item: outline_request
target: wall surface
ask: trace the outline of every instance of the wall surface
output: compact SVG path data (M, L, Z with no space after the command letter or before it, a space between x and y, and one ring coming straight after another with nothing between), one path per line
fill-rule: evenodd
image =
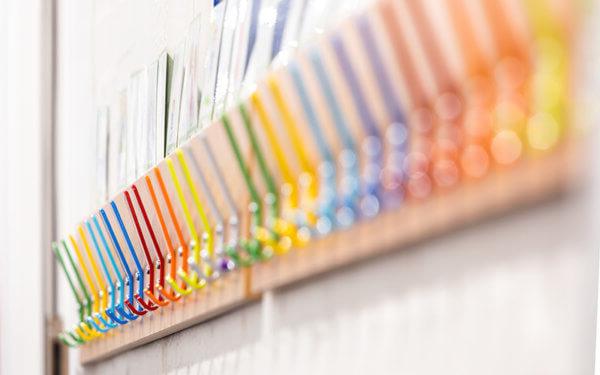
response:
M43 73L47 60L42 59L43 44L48 41L42 31L47 20L43 15L44 3L39 0L25 2L12 0L0 0L0 163L2 170L0 174L0 237L2 241L0 248L0 275L2 279L0 290L0 374L40 374L44 369L43 355L44 341L42 242L44 208L43 189L45 140L42 135L44 116L42 101L48 98L43 95L45 81ZM31 360L23 361L25 355Z
M585 184L571 194L377 258L301 284L267 294L262 300L245 306L210 321L86 368L79 367L75 352L71 352L71 369L87 374L259 374L405 373L414 374L588 374L593 371L594 355L600 214L598 198L600 166L594 163ZM170 50L180 42L197 8L193 1L60 0L59 12L59 204L61 233L69 229L96 205L88 192L92 191L93 127L95 108L124 86L126 77L144 64L151 62L164 49ZM60 305L65 321L72 321L74 309L62 284Z

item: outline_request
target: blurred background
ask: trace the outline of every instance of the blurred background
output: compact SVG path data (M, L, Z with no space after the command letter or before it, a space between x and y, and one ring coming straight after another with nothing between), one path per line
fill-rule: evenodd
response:
M164 52L177 49L202 6L199 0L0 0L0 166L0 279L0 374L80 373L85 374L240 374L253 373L294 374L391 373L426 374L593 374L595 368L600 226L600 140L597 127L600 59L600 4L596 1L577 2L557 1L555 9L569 9L564 14L569 31L568 45L573 73L568 95L571 109L569 120L579 157L575 174L567 173L570 188L530 205L518 207L503 214L295 285L266 293L262 298L201 324L89 366L80 366L77 349L67 349L54 339L64 326L75 320L76 310L64 277L59 274L50 247L51 241L65 234L119 188L98 192L98 110L115 103L115 94L126 89L129 76ZM328 2L316 26L327 29L370 2ZM443 20L435 0L425 1L435 20ZM460 1L466 9L477 8L479 1ZM501 0L509 8L519 7L519 0ZM340 3L334 17L326 15Z

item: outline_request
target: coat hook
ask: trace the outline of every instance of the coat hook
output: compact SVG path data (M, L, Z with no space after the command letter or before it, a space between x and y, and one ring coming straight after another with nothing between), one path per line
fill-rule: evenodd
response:
M170 284L169 280L176 280L177 264L176 260L177 258L169 232L156 196L152 182L149 176L146 176L145 179L153 204L156 214L158 218L163 236L167 245L168 253L167 260L161 266L167 268L167 264L169 264L169 275L164 279ZM180 301L181 295L170 292L165 285L158 285L157 288L161 296L172 302Z
M132 184L132 189L136 198L137 203L141 210L146 227L150 235L153 246L159 261L155 265L156 270L159 272L159 278L157 287L165 288L165 260L159 245L154 231L141 198L138 190L136 186ZM151 287L144 291L151 301L160 306L165 306L169 304L169 301L164 299L159 295L157 296L154 291L154 285Z
M127 301L124 302L130 310L136 315L140 316L144 315L149 311L143 308L138 310L135 304L137 300L136 296L144 296L144 271L138 258L119 211L114 199L110 204L119 225L121 231L125 239L126 244L134 261L137 271L134 276L130 275L129 281L131 282L131 288L130 290L132 293L137 282L138 289L137 293L133 294L133 298L131 298Z
M107 229L114 247L117 251L117 254L125 271L125 276L122 282L122 290L121 297L125 305L129 308L134 305L134 294L133 275L125 258L122 250L105 210L100 208L100 214ZM118 312L123 316L129 320L136 320L138 316L132 309L133 315L126 311L123 305L116 306ZM124 298L124 290L127 286L129 290L127 298Z
M154 311L159 307L151 302L149 303L144 300L144 296L146 296L148 292L154 290L155 279L154 270L155 267L154 262L150 254L137 217L129 192L125 191L124 193L138 236L140 242L147 262L147 268L149 275L148 288L145 288L143 294L137 293L135 297L139 304L145 309L149 311ZM143 286L143 281L138 284Z

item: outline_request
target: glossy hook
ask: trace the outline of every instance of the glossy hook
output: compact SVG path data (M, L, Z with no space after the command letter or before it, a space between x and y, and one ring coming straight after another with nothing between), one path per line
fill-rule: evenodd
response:
M191 163L200 183L200 186L206 198L210 210L215 221L214 230L213 253L217 258L216 260L217 264L211 277L213 279L219 276L220 273L232 271L235 267L235 265L225 253L225 233L224 220L222 215L216 204L215 198L209 187L205 176L192 152L189 151ZM236 223L231 223L230 228L230 241L237 241L237 229L232 225Z
M145 179L148 190L152 199L152 204L160 225L163 237L167 245L167 249L169 253L163 265L165 268L169 263L169 275L164 279L168 282L169 279L174 280L177 276L177 256L175 252L169 231L158 202L152 181L148 175ZM168 291L165 285L158 285L157 288L160 295L168 300L172 302L178 301L182 296Z
M284 223L288 225L278 225L286 222L280 216L280 205L278 192L275 183L275 181L267 165L266 160L258 142L249 114L244 104L240 104L239 109L250 143L256 157L261 175L267 187L268 192L264 200L268 210L268 214L266 220L265 225L257 228L256 238L263 243L265 251L271 257L274 252L280 254L287 252L290 248L292 244L292 239L283 232L277 230L281 228L294 227L289 223Z
M85 321L85 317L91 316L93 312L92 309L92 299L84 283L78 268L77 267L65 240L61 240L64 251L67 255L67 258L75 274L77 280L84 295L85 302L84 305L84 311L82 315L80 311L80 322L78 327L75 331L76 335L71 335L73 338L77 336L84 340L84 341L88 341L96 337L97 337L98 333L93 331L87 326L87 322ZM84 327L85 332L81 330Z
M217 182L220 190L229 210L228 229L228 239L225 251L228 256L233 260L235 266L248 267L253 263L253 257L241 255L246 253L241 245L240 247L239 228L240 221L237 212L237 208L235 204L231 193L227 185L220 169L217 164L214 154L206 139L202 137L201 141L204 147L211 169L217 178ZM195 157L191 159L195 162Z
M199 214L203 232L202 242L203 248L200 253L200 259L202 263L196 262L191 265L198 275L204 275L207 281L213 281L220 276L219 267L215 262L215 234L210 224L206 210L200 198L185 157L185 155L182 149L176 149L175 154L179 162L180 167L183 172L184 178L191 193L194 205ZM209 201L209 206L214 206L214 202L212 205ZM207 196L208 200L211 198ZM213 207L213 210L217 208ZM220 230L222 231L222 225ZM202 269L199 267L202 265Z
M130 310L136 315L141 316L146 314L148 310L142 309L137 309L134 302L138 300L136 296L144 296L144 271L138 258L128 233L126 229L120 213L114 201L112 200L110 204L124 238L129 251L134 261L137 271L134 276L129 279L132 286L138 285L138 290L129 301L125 301L125 303Z
M111 322L106 322L108 317L105 312L108 308L108 294L106 286L102 278L96 261L92 254L91 249L82 225L79 225L78 232L84 246L85 251L92 268L93 273L96 279L98 286L98 293L100 300L100 310L93 315L95 321L98 321L109 329L118 326Z
M191 236L192 257L188 258L188 265L191 266L200 264L200 241L193 222L189 208L185 200L185 197L174 167L173 161L169 158L166 161L171 178L176 191L176 195L180 203L180 205L184 214L184 220ZM205 274L195 272L191 275L179 268L178 274L186 283L194 289L198 289L203 288L206 284Z
M116 315L116 312L124 311L124 297L125 293L123 288L125 284L122 274L117 265L111 250L110 249L104 233L101 228L97 217L94 215L92 219L95 227L99 235L101 242L112 267L117 277L117 282L113 286L113 296L116 300L116 293L119 292L119 304L114 306L111 310L106 311L108 316L116 322L120 324L127 324L130 319L131 314L120 314L126 318L122 319ZM110 280L110 276L108 273L107 276ZM92 235L93 231L91 231Z
M100 249L98 241L90 223L89 220L85 220L85 224L87 231L92 239L93 244L99 259L103 271L106 279L108 283L107 292L110 298L110 307L108 307L104 310L106 313L115 323L122 324L120 319L118 320L113 319L108 313L108 311L114 311L116 302L116 298L115 296L116 292L115 285L113 281L109 271L105 260Z
M85 308L73 281L69 273L68 272L59 248L57 243L53 242L51 246L57 260L67 279L67 281L72 291L76 301L78 308L79 320L83 322L84 318ZM65 344L70 347L75 347L85 342L85 341L78 336L73 334L71 331L67 333L59 333L58 339Z
M164 288L165 282L165 260L160 248L159 244L152 226L147 214L146 210L138 190L136 186L133 184L132 189L136 198L137 203L140 208L146 227L150 235L153 246L158 259L158 261L155 266L159 273L159 277L158 284L154 285L145 290L146 296L155 304L159 306L165 306L169 304L169 301L155 294L154 287L160 286Z
M112 226L104 209L100 209L100 214L107 229L114 247L117 251L117 254L125 270L126 276L121 282L122 286L121 293L122 302L128 307L132 306L134 302L134 294L133 275L130 269ZM126 312L122 303L115 308L123 316L129 320L133 320L137 319L137 314L133 315ZM124 289L127 285L129 288L129 294L127 300L123 299L124 293Z
M320 234L327 234L336 227L347 228L355 221L358 215L358 210L362 182L360 178L358 151L355 141L351 133L340 104L337 99L331 82L321 57L317 49L313 49L309 53L311 67L315 74L332 117L334 126L343 144L343 148L338 155L338 162L340 166L340 178L343 182L340 186L341 200L336 205L335 217L324 216L317 225L317 229ZM289 71L292 75L296 87L300 94L301 99L307 97L302 101L306 112L310 104L303 85L303 78L298 67L291 63ZM321 177L326 180L333 180L335 170L332 165L331 168L326 167L321 170Z
M176 255L173 244L166 225L152 182L149 176L146 176L145 179L153 204L154 209L159 221L163 237L166 243L169 254L168 257L168 261L163 263L163 267L166 267L168 262L170 267L169 275L165 279L167 282L169 279L174 280L176 276L177 267L176 262ZM157 287L159 294L166 299L172 302L180 300L181 296L170 292L166 289L165 285L159 285Z
M225 129L227 137L237 162L239 169L243 176L246 187L250 195L250 200L249 209L251 216L250 230L251 238L245 241L241 241L241 245L248 253L254 261L263 261L270 258L272 254L265 250L260 242L257 238L258 232L262 224L262 208L260 198L249 171L244 161L240 147L233 132L231 124L227 115L222 115L222 124Z
M296 91L299 97L313 138L318 147L322 160L318 168L318 172L319 190L316 199L316 223L314 223L317 235L328 233L335 228L336 220L335 216L338 203L337 194L337 170L332 151L322 131L322 127L311 102L298 66L294 63L290 63L288 67L288 71L291 76ZM345 174L343 172L340 181L344 181Z
M167 192L165 184L160 171L156 166L153 170L154 170L162 196L167 206L167 209L172 223L174 227L180 245L179 249L181 250L182 265L175 273L181 277L180 272L187 275L189 269L188 260L189 249L185 241L169 196ZM174 275L170 275L166 280L173 290L181 295L189 295L192 291L192 289L186 287L183 282L180 286L176 281ZM172 261L176 263L177 255L173 251Z
M361 121L360 122L366 134L365 139L361 142L362 151L366 157L366 164L363 176L365 190L360 201L360 211L363 217L369 218L374 216L379 213L381 204L381 193L379 176L382 168L383 156L380 132L375 119L366 101L355 71L352 65L345 45L340 35L335 34L331 37L330 42L335 53L338 65L342 72L349 87L351 96Z
M72 247L75 252L80 267L83 272L84 276L92 295L92 306L91 313L87 316L93 318L95 314L100 312L100 296L98 290L95 285L91 277L91 275L84 260L81 252L77 243L75 239L72 235L69 235L69 239L71 243ZM88 320L86 317L86 321Z
M149 276L148 287L144 289L144 294L136 293L135 298L144 309L151 311L155 310L159 307L151 303L146 302L143 297L146 295L146 292L154 290L155 279L154 270L154 262L149 252L148 247L140 226L129 192L125 191L124 193L129 209L131 215L133 219L137 234L146 258L147 265L146 270ZM143 286L143 281L138 284Z

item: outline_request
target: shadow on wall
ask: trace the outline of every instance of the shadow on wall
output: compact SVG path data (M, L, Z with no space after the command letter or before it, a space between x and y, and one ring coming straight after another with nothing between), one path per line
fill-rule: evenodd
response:
M218 318L85 369L84 373L173 374L296 374L368 373L471 374L542 373L546 374L591 373L593 368L595 308L598 255L592 244L598 243L593 229L599 223L590 201L593 192L588 188L526 211L518 212L323 276L315 280L266 295L260 303L248 305Z

